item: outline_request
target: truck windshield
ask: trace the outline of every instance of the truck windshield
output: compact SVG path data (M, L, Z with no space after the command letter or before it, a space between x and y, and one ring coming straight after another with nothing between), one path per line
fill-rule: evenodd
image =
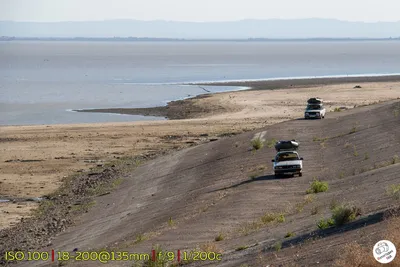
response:
M276 160L276 162L288 161L295 160L299 160L299 158L297 154L292 152L284 152L286 153L281 153L277 155Z
M323 107L320 105L308 105L307 108L307 110L319 110Z

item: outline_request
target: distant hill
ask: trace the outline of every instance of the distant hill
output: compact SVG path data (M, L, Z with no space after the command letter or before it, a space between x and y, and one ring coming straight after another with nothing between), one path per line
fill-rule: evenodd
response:
M268 20L247 20L224 22L191 22L157 21L119 20L76 22L24 22L0 21L0 36L25 37L38 37L42 38L51 37L67 38L76 37L84 37L89 38L98 37L102 38L123 37L175 38L196 39L232 39L265 38L359 38L400 38L400 22L379 22L373 23L340 21L331 19L298 19L288 20L270 19Z

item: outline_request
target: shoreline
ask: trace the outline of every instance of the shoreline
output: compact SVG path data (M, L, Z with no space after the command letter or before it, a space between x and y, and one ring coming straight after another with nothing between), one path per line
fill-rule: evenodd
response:
M145 108L116 108L94 109L89 109L73 110L74 112L97 113L105 113L125 115L136 115L158 117L162 117L170 120L189 119L198 118L202 115L211 113L211 109L206 107L201 107L194 104L197 100L211 97L211 96L220 93L206 93L208 94L203 94L181 100L176 100L168 102L165 106L160 106ZM235 91L228 91L231 92L237 92ZM222 112L223 110L219 110Z
M233 93L242 91L259 90L291 89L300 88L307 88L332 85L358 83L356 84L395 82L400 82L400 74L378 75L367 76L359 75L316 77L300 77L261 79L239 80L208 82L200 82L186 83L183 85L202 86L230 86L240 88L240 89L227 92L222 92L201 94L196 96L168 102L165 106L160 106L145 108L106 108L73 110L76 112L105 113L127 115L135 115L159 117L163 117L169 120L175 120L201 118L205 115L228 112L229 110L221 106L209 107L197 105L198 101L202 99L211 97L211 95Z

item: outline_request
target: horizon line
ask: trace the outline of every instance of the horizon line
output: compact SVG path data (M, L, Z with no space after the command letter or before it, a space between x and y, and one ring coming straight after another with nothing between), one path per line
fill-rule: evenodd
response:
M161 41L165 40L168 41L303 41L311 40L330 41L347 41L351 40L355 41L382 40L400 40L400 33L399 36L381 37L288 37L276 38L260 37L238 38L190 38L168 37L146 37L124 36L102 37L86 37L82 36L68 37L59 37L55 36L39 37L32 37L0 36L0 41L21 40L19 41L40 40L47 41L70 40L100 40L130 40L134 41L138 40Z
M273 21L271 20L280 21L284 21L307 20L326 20L342 22L353 23L363 23L367 24L382 23L399 23L400 20L386 21L380 21L382 20L374 21L364 21L358 20L356 21L339 19L335 18L328 18L311 17L307 18L267 18L263 19L257 18L248 18L232 20L210 21L192 21L180 20L158 19L147 19L149 20L130 18L123 18L92 20L73 20L51 21L40 21L18 20L0 20L0 22L26 23L73 23L96 22L122 21L152 22L166 22L187 23L223 23L232 22L255 21Z

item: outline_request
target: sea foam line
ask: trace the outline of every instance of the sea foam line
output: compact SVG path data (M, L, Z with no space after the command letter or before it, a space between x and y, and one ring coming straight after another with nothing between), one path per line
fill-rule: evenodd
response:
M373 77L398 76L400 76L400 73L388 73L382 74L375 73L371 74L349 74L331 75L309 76L302 76L280 77L268 78L246 79L241 79L219 80L209 80L189 82L182 83L178 83L176 84L189 85L194 85L202 83L208 83L212 86L212 83L221 83L238 82L242 82L265 81L269 81L292 80L312 79L329 78L349 78L366 77L364 78Z
M347 74L331 75L309 76L301 76L279 77L266 78L244 79L234 79L212 80L202 80L182 82L154 82L150 83L146 82L142 83L138 82L123 82L119 84L127 85L171 85L190 86L203 83L210 83L208 84L217 83L242 82L266 81L292 80L310 79L329 78L339 78L366 77L364 78L373 77L398 76L399 77L400 73L366 73L362 74Z

